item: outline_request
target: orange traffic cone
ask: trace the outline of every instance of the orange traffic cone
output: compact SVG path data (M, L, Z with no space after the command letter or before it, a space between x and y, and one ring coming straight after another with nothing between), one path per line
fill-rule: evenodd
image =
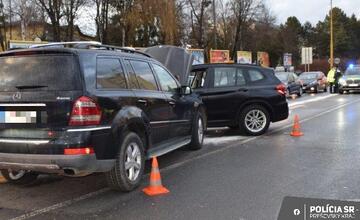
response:
M153 157L152 162L152 167L150 175L150 185L142 190L144 193L150 196L155 196L157 195L169 193L169 190L162 186L161 176L160 175L157 158L155 157Z
M294 137L299 137L304 135L300 130L299 116L297 115L295 115L294 119L294 123L292 131L290 135Z

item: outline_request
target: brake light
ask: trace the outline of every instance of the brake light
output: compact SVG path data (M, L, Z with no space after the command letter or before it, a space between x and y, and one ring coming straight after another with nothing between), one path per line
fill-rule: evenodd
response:
M101 112L100 108L97 103L88 97L84 96L82 96L76 100L73 106L69 123L70 126L75 126L92 125L96 125L100 124L101 116Z
M88 147L84 148L70 148L64 149L64 155L87 155L94 154L94 149L91 147Z
M276 89L279 94L284 95L286 94L286 86L284 84L280 84L276 86Z

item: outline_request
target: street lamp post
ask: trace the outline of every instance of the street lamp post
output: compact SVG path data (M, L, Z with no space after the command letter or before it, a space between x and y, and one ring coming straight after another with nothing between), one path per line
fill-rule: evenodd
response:
M332 69L334 64L334 47L333 30L333 7L332 0L330 0L330 69Z

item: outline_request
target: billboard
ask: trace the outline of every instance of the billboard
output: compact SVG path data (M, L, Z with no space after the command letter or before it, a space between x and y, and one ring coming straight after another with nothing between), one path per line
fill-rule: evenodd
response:
M193 65L199 64L203 64L205 63L204 54L204 50L202 49L187 49L187 51L191 53L194 59L193 61Z
M284 53L283 62L285 63L283 64L285 67L289 67L292 66L292 54L290 53Z
M252 64L252 52L248 51L237 51L237 63L244 64Z
M210 63L229 63L230 61L230 51L228 50L210 50Z
M262 66L263 67L269 67L270 65L269 54L266 52L257 52L257 64Z

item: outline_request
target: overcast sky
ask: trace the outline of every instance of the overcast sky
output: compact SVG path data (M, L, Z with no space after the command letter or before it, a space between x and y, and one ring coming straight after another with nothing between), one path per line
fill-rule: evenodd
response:
M323 21L326 15L330 9L330 0L265 0L272 13L277 17L277 23L284 23L289 16L295 16L299 19L301 23L304 23L309 20L312 24L316 24L319 20ZM349 16L354 13L360 19L360 0L333 0L333 6L341 8Z

